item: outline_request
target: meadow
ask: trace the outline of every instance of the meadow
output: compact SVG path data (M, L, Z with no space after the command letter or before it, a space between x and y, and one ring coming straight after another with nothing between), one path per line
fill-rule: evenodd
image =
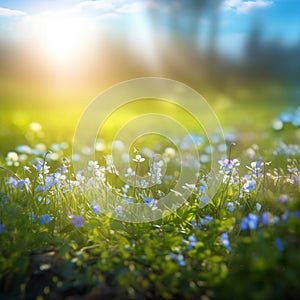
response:
M97 140L94 149L85 149L80 153L72 154L72 136L84 105L66 104L60 109L57 102L27 102L18 95L19 102L3 101L1 112L0 203L0 299L240 299L299 299L300 249L300 173L299 169L300 107L270 100L252 101L258 94L248 94L246 100L234 101L229 97L220 99L212 104L222 125L225 141L217 134L211 137L211 144L189 123L193 144L183 137L178 140L179 148L185 149L186 157L178 158L178 148L169 141L153 138L149 141L141 139L126 153L131 167L125 175L131 184L124 184L110 157L110 138L122 115L126 123L129 111L118 115L107 125L106 133ZM185 170L195 170L189 163L189 152L196 148L200 155L200 167L195 184L185 183L182 189L188 192L188 198L174 190L183 162ZM82 170L74 170L73 162L91 151L95 152L95 159L88 162ZM227 155L219 160L217 173L210 173L211 154L225 151ZM134 203L143 204L143 222L135 222L134 211L130 209ZM178 207L171 207L160 201L167 194L180 201ZM214 195L209 192L214 181L220 183ZM122 142L114 141L122 152ZM174 116L184 118L180 110ZM139 182L141 175L145 175L146 181ZM169 109L157 107L157 111ZM134 112L138 116L141 108ZM157 159L153 153L160 153Z

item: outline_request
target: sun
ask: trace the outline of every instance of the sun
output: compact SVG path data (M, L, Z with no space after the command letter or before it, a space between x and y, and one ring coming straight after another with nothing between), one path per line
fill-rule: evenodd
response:
M93 34L93 28L88 20L78 17L62 14L57 15L51 14L50 14L34 18L31 22L31 29L35 47L44 57L51 64L58 66L64 67L75 62L79 59L83 59L84 54L90 46L91 42L91 37Z

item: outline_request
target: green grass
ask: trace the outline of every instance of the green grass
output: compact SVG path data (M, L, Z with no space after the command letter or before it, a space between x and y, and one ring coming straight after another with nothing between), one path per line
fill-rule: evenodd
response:
M272 130L271 121L287 107L283 101L271 105L267 94L260 94L261 100L255 104L250 99L257 96L249 94L235 101L229 97L213 95L216 100L212 103L226 134L233 131L236 145L230 150L230 159L237 158L241 165L225 164L211 181L208 164L203 163L194 189L181 207L170 213L171 206L164 205L160 198L176 185L182 162L188 162L189 148L181 159L174 159L165 147L174 147L176 158L180 149L166 139L152 138L150 142L145 138L137 141L135 145L140 154L145 156L145 146L152 147L166 159L170 159L165 178L159 183L144 188L138 187L136 175L131 176L132 185L124 190L124 184L114 169L104 157L109 151L110 140L121 124L145 111L145 107L139 103L116 112L104 126L103 132L106 148L96 152L101 168L85 166L81 177L76 177L70 163L72 139L78 120L87 102L68 101L63 103L50 102L51 94L42 101L24 102L17 91L13 100L11 91L1 107L0 200L0 299L176 299L298 299L300 295L298 283L300 265L299 252L300 216L299 153L291 153L286 149L281 153L274 154L274 150L278 145L297 144L300 129L289 125L279 132ZM152 101L146 112L169 113L193 132L201 136L201 131L185 111ZM144 203L146 197L159 202L144 206L145 223L129 223L124 221L136 213L122 200L122 196L136 203ZM131 166L139 175L146 175L151 165L147 160L140 165L131 160ZM221 182L215 194L209 195L210 184L217 180ZM25 156L15 147L27 144L31 152ZM42 131L32 131L29 126L32 121L42 124ZM7 161L9 151L16 151L19 156L16 161L11 153L11 163ZM200 154L205 153L207 142L196 146ZM211 196L208 205L203 206L201 200L205 196ZM251 161L261 162L255 170L251 169ZM136 155L131 147L131 159ZM115 196L108 199L108 191ZM46 144L44 149L36 144ZM216 150L221 142L215 142ZM183 167L192 170L191 165Z

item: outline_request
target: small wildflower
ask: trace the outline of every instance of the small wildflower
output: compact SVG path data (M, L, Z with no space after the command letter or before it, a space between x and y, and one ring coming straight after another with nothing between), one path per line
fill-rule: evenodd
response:
M21 189L25 186L29 186L30 184L30 179L28 178L23 179L19 180L19 188Z
M6 182L7 185L16 189L17 187L18 189L18 180L17 180L13 177L10 176Z
M38 162L38 163L34 166L39 173L48 174L49 172L50 167L48 165L47 167L47 162L39 161Z
M199 183L200 185L198 191L199 194L203 193L207 187L207 185L204 179L205 178L202 178Z
M149 205L152 201L153 200L149 197L145 197L144 199L144 203Z
M248 217L244 217L242 220L242 222L240 224L240 229L243 230L247 230L248 228Z
M260 211L262 206L261 205L261 204L257 202L255 206L256 210L259 212Z
M203 217L205 218L200 218L200 221L201 225L208 225L212 220L213 222L213 218L210 216L206 215L206 216Z
M146 204L150 207L152 207L152 211L153 210L157 209L157 205L158 201L159 200L153 199L150 197L145 197L144 199L144 203Z
M199 202L203 205L207 205L209 202L210 201L208 197L204 196L202 197L198 197Z
M251 162L251 167L246 167L250 170L251 170L253 178L254 177L259 178L263 176L264 168L265 165L269 165L271 163L269 162L265 163L265 162L258 161L255 161Z
M282 203L286 203L288 200L288 196L286 195L281 195L278 199L278 201Z
M0 233L1 233L5 232L5 228L3 224L0 224Z
M51 217L47 214L43 215L39 217L40 223L41 225L45 225L49 223L51 221Z
M192 220L191 222L192 226L196 227L200 229L201 225L196 223L196 221Z
M93 204L91 208L92 212L98 215L100 214L100 208L98 204Z
M300 211L296 211L292 213L291 212L291 216L297 218L299 218L300 216Z
M116 214L120 217L122 217L123 213L123 209L122 206L118 205L115 210Z
M189 245L187 246L187 250L191 250L192 249L196 246L197 240L195 236L193 235L189 236L188 239Z
M79 216L69 215L69 218L71 222L72 222L75 227L79 227L85 224L84 223L84 222L81 216Z
M283 222L283 223L287 223L289 215L289 211L287 209L281 217Z
M145 161L145 157L144 159L140 154L138 154L134 157L136 158L131 159L134 161L138 163L140 163L144 161Z
M240 225L240 229L243 230L247 230L249 228L251 230L255 230L257 228L258 222L258 216L252 213L249 213L248 216L243 218L241 223Z
M164 153L167 157L171 157L171 158L175 157L176 153L175 149L170 147L166 147L168 148L165 148Z
M258 222L258 216L254 214L250 213L249 212L248 219L248 225L251 230L255 230L257 226Z
M230 243L229 238L227 233L222 233L221 238L220 236L220 241L221 241L223 246L229 250L231 251L232 249L230 245Z
M134 200L131 198L126 198L126 196L123 196L122 199L124 203L125 204L134 203Z
M132 168L128 168L126 171L126 174L123 176L127 177L131 177L135 176L135 170L134 172Z
M92 160L88 162L88 171L92 171L100 168L99 167L99 166L97 161L92 161Z
M236 159L231 160L227 159L221 160L219 160L220 167L221 168L219 169L226 173L225 174L233 173L240 164L239 160L235 158Z
M189 236L188 240L190 241L188 242L194 243L198 242L197 241L194 235L190 236Z
M175 260L178 264L178 265L183 267L187 265L186 264L184 258L182 254L177 254L179 255L172 253L169 254L170 259Z
M276 238L274 241L274 243L276 247L279 251L283 251L284 250L284 246L283 242L280 238Z
M234 203L232 202L228 202L227 204L226 202L226 206L228 210L228 211L233 212L234 210Z
M19 161L19 157L17 153L15 152L8 152L8 153L5 159L6 159L6 165L9 166L13 166L18 167L20 165Z
M261 216L261 223L264 225L268 225L269 221L269 213L267 212L263 212Z
M254 180L247 180L245 184L243 186L243 190L248 193L251 191L255 189L256 181Z

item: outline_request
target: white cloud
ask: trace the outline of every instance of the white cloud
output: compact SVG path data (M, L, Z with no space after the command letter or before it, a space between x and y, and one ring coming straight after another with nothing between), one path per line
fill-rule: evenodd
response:
M263 0L249 1L235 0L226 0L223 5L223 8L226 10L232 10L239 14L246 13L247 13L255 9L264 8L272 5L273 3L273 1Z
M242 1L240 0L226 0L223 5L224 9L229 9L227 10L233 9L241 5L242 3Z
M18 10L14 10L6 8L4 8L0 7L0 16L25 16L26 14L22 11Z
M86 9L85 8L89 9L93 9L103 11L109 11L114 10L119 7L124 3L124 0L107 1L105 0L96 0L94 1L83 1L79 3L79 7L82 9Z
M246 13L253 9L258 8L262 8L267 7L273 4L273 2L271 1L266 1L263 0L259 1L247 1L242 3L244 4L237 8L237 12L240 13Z
M79 9L84 10L89 10L87 11L93 10L102 13L123 14L129 14L142 12L146 9L150 8L159 10L163 10L172 9L172 10L176 9L176 2L171 5L165 5L160 3L156 0L142 0L144 1L136 0L129 1L127 0L115 0L111 1L103 0L96 0L94 1L88 0L79 3Z

